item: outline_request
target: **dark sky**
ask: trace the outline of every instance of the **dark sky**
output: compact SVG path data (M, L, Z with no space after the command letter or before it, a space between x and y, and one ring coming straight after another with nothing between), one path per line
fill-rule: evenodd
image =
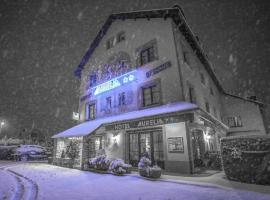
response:
M97 1L91 0L61 0L0 0L0 119L5 119L8 123L4 129L5 133L16 134L24 128L36 127L50 136L75 124L71 117L73 111L77 111L78 105L78 95L79 81L72 73L109 14L126 11L170 7L177 3L183 7L187 20L195 34L198 35L218 77L226 91L243 96L256 95L260 101L270 104L270 26L270 0L185 0L177 1L153 0L135 1L119 0L113 1L101 0Z

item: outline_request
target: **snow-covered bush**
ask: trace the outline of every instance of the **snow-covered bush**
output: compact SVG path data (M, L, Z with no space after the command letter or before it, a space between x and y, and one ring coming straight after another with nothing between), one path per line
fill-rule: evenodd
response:
M127 164L126 165L122 159L116 159L112 161L109 167L109 171L110 171L114 174L121 175L126 173L130 173L131 171L131 165Z
M139 173L141 176L153 178L159 178L161 175L161 168L159 166L155 165L152 167L151 168L151 163L152 163L150 159L144 156L140 159L140 161L138 165Z
M107 155L102 155L98 156L94 158L90 158L89 161L89 166L90 168L94 168L100 170L107 171L109 168L111 161L111 159L109 159L105 156Z
M234 136L223 138L221 140L221 152L223 167L226 175L228 179L251 183L262 184L270 184L270 137L266 135L257 136Z

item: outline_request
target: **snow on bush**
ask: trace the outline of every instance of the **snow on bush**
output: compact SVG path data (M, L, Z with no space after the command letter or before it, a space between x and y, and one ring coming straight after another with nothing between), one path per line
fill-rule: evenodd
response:
M151 168L151 163L152 163L150 159L144 156L140 159L140 161L138 165L140 175L146 177L155 178L159 178L161 175L161 168L159 166L155 165L152 167Z
M111 162L111 159L109 159L105 156L107 155L102 155L98 156L94 158L90 158L89 161L89 166L90 168L94 168L96 169L105 171L108 170Z
M112 161L109 167L109 171L110 171L114 174L121 175L126 173L130 173L131 165L127 164L126 165L122 159L116 159Z

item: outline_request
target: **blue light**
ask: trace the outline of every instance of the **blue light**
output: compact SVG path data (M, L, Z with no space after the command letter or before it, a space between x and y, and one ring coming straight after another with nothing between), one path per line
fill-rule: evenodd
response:
M133 74L135 71L136 70L129 72L118 77L112 79L93 88L95 90L94 95L98 95L99 94L116 88L124 84L130 83L131 82L135 80L135 75Z

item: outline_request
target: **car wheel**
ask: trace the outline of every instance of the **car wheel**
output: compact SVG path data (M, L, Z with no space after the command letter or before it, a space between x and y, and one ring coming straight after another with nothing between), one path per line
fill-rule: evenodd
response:
M28 159L28 155L26 153L25 155L21 155L20 160L21 161L27 161Z

